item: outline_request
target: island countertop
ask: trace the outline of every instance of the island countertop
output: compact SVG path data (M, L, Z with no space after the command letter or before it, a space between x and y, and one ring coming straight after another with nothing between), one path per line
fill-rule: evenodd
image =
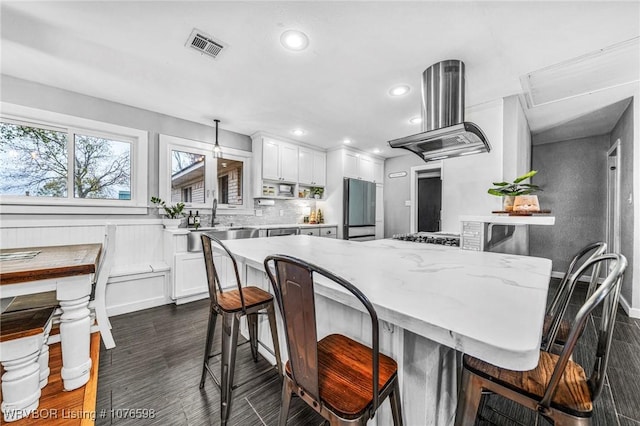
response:
M323 267L343 277L362 290L374 305L380 319L439 343L477 357L498 366L516 370L529 370L537 364L552 261L543 258L461 250L455 247L415 243L388 239L363 242L355 242L298 235L294 236L225 241L225 243L238 260L252 267L264 270L263 261L268 254L285 254L300 258ZM344 290L321 279L316 286L317 293L357 309L363 309L358 301Z

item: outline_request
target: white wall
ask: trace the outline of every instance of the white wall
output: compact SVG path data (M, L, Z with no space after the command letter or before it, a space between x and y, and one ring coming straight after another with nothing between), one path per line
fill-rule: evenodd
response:
M487 153L465 156L443 160L442 215L442 231L460 232L459 215L485 215L501 207L501 200L497 197L489 195L487 191L492 182L500 181L503 177L503 100L495 101L475 106L467 109L465 121L473 122L481 128L487 137L491 146L491 151Z

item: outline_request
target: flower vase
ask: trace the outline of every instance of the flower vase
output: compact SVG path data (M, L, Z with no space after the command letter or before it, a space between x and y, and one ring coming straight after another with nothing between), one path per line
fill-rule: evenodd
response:
M164 224L165 229L177 229L181 223L181 219L180 219L163 218L162 220L163 226Z

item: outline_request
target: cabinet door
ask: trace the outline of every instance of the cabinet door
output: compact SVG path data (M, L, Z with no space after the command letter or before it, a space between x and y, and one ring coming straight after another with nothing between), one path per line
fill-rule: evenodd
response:
M313 180L312 184L319 186L326 186L326 153L322 152L313 152Z
M305 148L299 148L298 161L299 176L298 179L299 183L304 184L310 185L314 184L314 176L315 152L309 149Z
M359 175L358 177L364 180L369 181L374 181L374 164L372 159L365 157L361 156L359 159Z
M267 139L263 141L262 170L262 178L265 179L278 180L280 177L279 170L280 150L280 146L278 142Z
M283 181L292 182L298 182L298 146L282 143L280 145L280 176Z
M344 177L353 178L359 178L358 167L359 158L354 153L348 152L344 152L343 158L344 164L344 169L343 171Z
M173 279L173 288L172 295L174 299L185 297L208 292L208 287L206 275L206 271L202 254L197 254L189 253L187 254L179 254L175 256L175 271Z
M374 182L378 184L383 184L384 182L384 163L380 162L374 161Z

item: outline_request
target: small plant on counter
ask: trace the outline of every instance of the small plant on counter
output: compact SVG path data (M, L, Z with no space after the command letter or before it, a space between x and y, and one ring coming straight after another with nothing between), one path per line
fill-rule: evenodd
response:
M496 187L488 190L489 194L497 196L518 196L531 194L542 190L539 186L532 184L521 183L537 174L537 170L533 170L515 179L512 183L506 182L495 182L492 184Z
M167 206L165 202L161 199L157 197L152 197L151 200L152 203L157 205L158 209L162 208L170 219L177 219L183 216L183 211L185 204L181 202L174 205Z

